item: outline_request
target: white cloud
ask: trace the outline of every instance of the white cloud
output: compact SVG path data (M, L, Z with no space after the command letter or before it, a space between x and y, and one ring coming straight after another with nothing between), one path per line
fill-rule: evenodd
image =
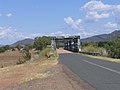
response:
M26 33L18 32L15 28L9 27L0 27L0 44L11 44L19 40L21 40L27 38L33 38L33 39L38 36L42 36L45 35L40 33L36 33L30 34L32 33Z
M93 20L97 21L99 19L106 18L110 17L110 14L109 13L105 13L99 14L96 12L88 12L86 16L87 19L89 20Z
M104 25L106 28L118 28L120 26L116 23L113 23L109 22Z
M44 36L44 34L40 33L32 33L34 34L30 34L29 33L28 38L34 38L38 36Z
M79 26L80 25L82 20L80 19L79 19L74 22L76 26Z
M75 20L77 21L73 20L70 16L66 18L64 18L64 21L73 29L78 30L82 29L82 25L81 24L82 20L81 19Z
M80 35L81 38L84 38L89 37L93 35L93 33L89 33L85 31L79 31L81 32L74 34L76 35Z
M61 31L56 31L58 32L51 33L50 36L70 36L70 34L67 34Z
M71 31L72 35L79 35L83 38L93 35L90 33L85 31L84 27L83 27L81 22L83 21L81 19L75 20L74 20L70 17L66 17L68 18L64 18L64 21L69 25L69 29L67 30L70 30L70 28L73 30L69 31L70 33Z
M113 8L113 6L111 5L105 4L100 1L93 0L85 4L82 8L86 10L87 11L98 11L109 10Z
M113 15L118 18L117 16L120 16L120 5L114 5L104 4L102 1L98 0L100 1L96 0L92 0L90 1L83 6L82 9L86 11L87 14L86 15L87 20L91 20L96 21L103 18L108 18Z
M22 33L15 31L17 30L11 27L0 27L0 39L7 38L11 39L18 38L24 38L24 35Z
M66 18L64 18L65 22L69 25L73 25L74 22L72 18L70 16Z
M13 16L13 14L11 13L6 13L6 16L9 17Z

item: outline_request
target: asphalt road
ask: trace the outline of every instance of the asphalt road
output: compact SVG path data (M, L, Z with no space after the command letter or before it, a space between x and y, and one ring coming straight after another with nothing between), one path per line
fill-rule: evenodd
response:
M65 65L80 77L80 78L88 83L94 87L98 90L120 90L120 64L107 61L91 58L77 54L71 53L67 54L61 54L59 55L59 59L60 63L61 63Z

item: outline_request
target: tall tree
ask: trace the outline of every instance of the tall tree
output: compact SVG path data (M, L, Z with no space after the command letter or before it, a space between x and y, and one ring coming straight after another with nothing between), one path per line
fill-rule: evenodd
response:
M46 47L48 47L46 46L51 44L51 38L46 36L42 36L44 37L36 37L34 42L34 46L36 49L37 50L41 50Z

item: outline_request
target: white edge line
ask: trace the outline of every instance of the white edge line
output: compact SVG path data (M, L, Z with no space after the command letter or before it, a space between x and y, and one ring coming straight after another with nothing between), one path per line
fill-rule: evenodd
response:
M120 74L120 72L116 70L105 67L98 64L96 64L87 60L83 60L83 61L95 66L105 69L109 71L111 71L115 73Z

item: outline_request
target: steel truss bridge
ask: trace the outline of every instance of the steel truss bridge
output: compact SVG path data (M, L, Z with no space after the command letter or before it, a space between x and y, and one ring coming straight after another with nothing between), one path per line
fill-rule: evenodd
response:
M69 37L61 36L55 36L57 37L52 37L51 44L52 48L55 48L55 50L58 45L59 45L59 46L64 48L65 49L70 51L77 52L81 51L80 38L80 36L67 36Z

